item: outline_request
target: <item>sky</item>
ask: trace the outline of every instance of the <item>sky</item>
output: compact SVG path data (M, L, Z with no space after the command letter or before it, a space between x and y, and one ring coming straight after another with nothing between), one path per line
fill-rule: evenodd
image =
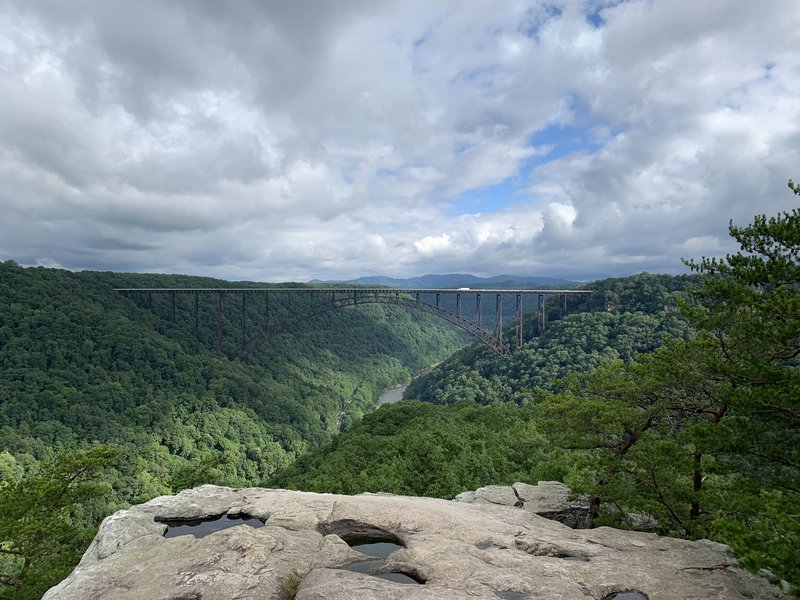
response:
M0 260L72 269L199 274L232 280L297 281L377 275L404 277L433 273L514 274L584 280L642 272L685 273L681 259L723 255L736 249L727 227L798 206L786 183L800 178L800 3L796 0L395 0L173 0L0 0Z

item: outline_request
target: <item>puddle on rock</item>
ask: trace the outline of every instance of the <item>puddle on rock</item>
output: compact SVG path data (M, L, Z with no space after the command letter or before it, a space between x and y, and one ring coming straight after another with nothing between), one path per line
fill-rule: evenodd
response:
M530 597L526 592L510 591L502 591L500 592L496 592L496 596L505 600L526 600Z
M378 578L399 583L404 584L421 584L411 577L405 574L401 573L385 573L387 574L376 575Z
M371 575L382 579L405 584L419 584L420 582L409 576L403 573L374 574L375 571L384 565L386 558L393 552L404 547L402 545L391 542L368 542L370 543L352 544L351 547L355 550L375 558L375 560L368 560L355 562L341 567L341 569Z
M647 595L642 592L635 590L623 590L625 591L614 592L604 597L603 600L649 600Z
M393 552L404 547L402 545L392 542L371 542L350 545L352 548L364 554L381 559L385 559Z
M372 574L373 571L383 564L383 561L377 560L372 561L363 561L350 563L338 568L344 570L366 574Z
M589 562L589 559L583 556L577 555L559 555L558 558L568 561L577 562ZM626 599L621 599L624 600Z
M191 535L198 539L200 539L215 532L240 525L247 525L256 528L263 527L264 523L260 519L253 517L233 517L223 514L216 518L200 520L160 520L158 521L169 526L163 537L172 538L183 535Z

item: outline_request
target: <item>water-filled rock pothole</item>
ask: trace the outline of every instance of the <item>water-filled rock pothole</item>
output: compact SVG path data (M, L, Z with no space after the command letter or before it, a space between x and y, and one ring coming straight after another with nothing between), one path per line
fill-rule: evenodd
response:
M382 579L405 584L419 584L424 582L417 579L411 574L398 572L382 573L378 572L384 565L387 557L397 550L404 548L401 544L390 541L377 541L345 540L353 549L374 558L370 560L356 561L340 568L345 570L367 574Z
M183 535L191 535L199 539L216 532L232 527L240 525L247 525L256 528L263 527L264 523L259 518L244 516L229 516L224 513L218 516L207 519L183 520L155 519L157 521L166 524L168 528L163 537L171 538Z
M512 591L504 591L496 592L496 596L504 600L526 600L531 597L525 592Z
M584 556L580 555L572 555L563 554L559 555L556 555L556 557L567 561L574 562L589 562L590 559Z
M647 595L637 590L622 590L624 591L618 591L607 595L601 600L649 600Z

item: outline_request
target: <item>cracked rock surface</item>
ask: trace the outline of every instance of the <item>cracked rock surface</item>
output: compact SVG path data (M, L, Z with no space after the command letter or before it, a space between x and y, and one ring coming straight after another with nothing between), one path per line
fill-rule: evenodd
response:
M513 506L532 512L549 519L558 521L577 529L588 527L590 507L588 499L582 498L571 500L569 488L564 483L553 481L539 481L537 485L517 482L511 486L500 486L496 485L479 488L475 491L463 492L454 499L459 502Z
M512 504L489 502L461 502L380 494L349 496L254 488L236 490L207 485L172 496L159 497L106 518L78 566L68 578L45 594L44 600L229 600L290 598L293 592L297 600L515 598L598 600L616 591L639 590L652 600L695 599L785 599L781 593L765 581L735 568L725 546L707 541L688 541L608 528L574 529L513 505L533 491L525 488L491 491L492 498L509 500ZM347 544L359 541L390 541L401 545L377 571L404 573L423 584L403 584L340 568L368 558ZM257 517L266 524L258 529L241 523L198 539L190 535L165 538L166 521L189 521L225 515Z

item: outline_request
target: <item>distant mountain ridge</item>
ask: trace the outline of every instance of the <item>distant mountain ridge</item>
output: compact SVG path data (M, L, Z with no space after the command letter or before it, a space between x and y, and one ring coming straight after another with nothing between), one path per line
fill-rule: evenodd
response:
M387 286L403 289L426 288L456 288L460 287L505 289L516 288L571 288L579 286L584 283L557 278L510 275L500 275L489 277L481 277L470 274L428 274L419 277L403 278L396 278L384 276L370 276L349 280L313 280L309 283L345 284Z

